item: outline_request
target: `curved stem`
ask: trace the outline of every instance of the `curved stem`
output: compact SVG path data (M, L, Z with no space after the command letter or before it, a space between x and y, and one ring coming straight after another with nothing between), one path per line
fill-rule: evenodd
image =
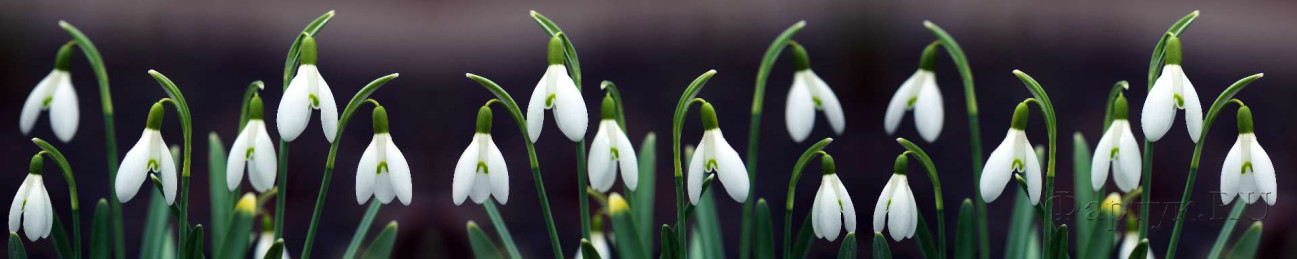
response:
M511 234L508 228L505 224L496 207L493 200L488 199L483 206L491 220L492 223L501 239L501 242L505 247L511 258L517 259L521 259L523 258L513 239Z
M1162 34L1157 42L1150 58L1147 81L1147 89L1151 91L1154 84L1161 71L1164 60L1164 47L1170 36L1168 34L1173 34L1179 37L1196 19L1199 16L1200 12L1196 10L1182 18L1172 25L1166 32ZM1150 205L1152 174L1153 142L1146 139L1144 143L1143 162L1143 184L1146 194L1142 196L1142 200L1140 206L1139 237L1142 239L1147 237Z
M149 70L148 72L161 86L170 98L163 98L164 101L168 100L176 110L182 126L184 148L183 151L183 163L179 189L180 194L178 207L179 211L178 227L180 230L179 244L186 244L189 233L188 214L188 200L192 161L191 163L192 151L192 116L187 101L178 87L168 78L155 70ZM189 255L188 251L181 251L181 255Z
M73 226L73 241L75 250L74 254L76 258L81 258L82 252L81 245L82 241L80 237L79 208L79 201L77 193L76 182L69 163L64 155L56 148L47 142L39 138L33 138L31 141L44 150L37 154L49 156L55 161L60 169L67 183L70 195L70 205L72 214Z
M303 33L311 35L313 37L317 37L320 30L332 19L336 12L331 10L317 18L310 23L303 29L302 33L297 34L289 49L285 60L284 71L282 79L282 89L286 90L298 67L300 51L300 45L304 38ZM283 231L287 193L286 193L288 177L287 176L287 168L289 152L289 142L281 140L279 142L279 149L277 177L277 187L281 193L277 196L274 219L274 239L280 239L283 235Z
M956 40L943 29L929 21L924 21L924 26L935 35L949 54L961 77L965 94L966 108L969 120L970 146L970 156L972 160L972 170L975 181L980 180L983 164L982 148L980 136L979 114L972 73L966 57L962 49ZM987 223L986 203L978 194L975 200L978 222L978 233L980 237L978 241L980 258L986 259L990 257L989 239ZM974 184L974 193L980 193L980 185Z
M1234 83L1226 89L1219 95L1210 108L1203 121L1202 132L1199 140L1195 145L1194 152L1184 190L1176 215L1175 222L1169 247L1165 257L1169 259L1174 258L1183 225L1183 218L1187 208L1196 179L1199 167L1200 158L1207 134L1212 124L1223 109L1237 93L1252 82L1264 76L1259 73L1241 79Z
M85 55L96 76L100 91L101 108L104 119L105 144L109 181L115 181L118 165L117 148L115 131L114 114L108 76L102 57L92 41L78 29L64 21L60 21L58 26L68 32ZM124 232L122 223L121 202L115 196L110 199L111 203L114 239L114 250L115 258L121 259L125 258ZM115 193L115 186L110 184L110 193Z
M325 166L325 169L312 217L301 258L309 258L311 253L321 215L328 191L334 170L334 166L338 148L342 139L343 133L348 123L352 117L369 96L375 91L386 83L398 77L400 75L395 73L374 80L362 88L354 95L345 108L339 119L336 134L337 138L331 143ZM278 196L282 197L283 193Z
M546 17L532 10L530 14L537 23L544 30L548 37L559 37L563 44L565 54L564 58L567 65L568 72L573 81L579 93L582 88L582 75L579 60L573 44L566 34L553 22ZM576 141L576 165L578 189L578 197L580 213L582 234L583 238L590 239L591 226L590 221L588 196L584 190L587 185L586 158L585 141L583 137L581 140ZM624 128L624 122L620 123Z
M357 230L345 251L342 258L354 258L370 227L376 215L383 205L379 202L370 202L370 204L357 227Z
M238 129L235 132L236 134L243 130L246 125L247 121L250 119L248 113L249 105L252 99L257 93L259 91L264 89L265 85L262 81L258 80L249 84L244 93L241 105L240 112L240 121Z
M783 245L784 251L784 258L792 258L791 249L792 217L796 185L806 164L818 155L822 155L825 153L822 150L834 140L831 138L825 138L808 148L799 158L795 164L790 176L785 207L784 241Z
M1047 171L1044 184L1044 194L1049 196L1041 203L1042 213L1042 224L1044 224L1044 228L1043 244L1050 244L1054 230L1054 225L1050 216L1052 213L1052 197L1054 185L1057 147L1056 142L1057 131L1056 116L1052 102L1044 89L1036 80L1020 70L1014 70L1013 72L1025 85L1034 97L1023 102L1035 102L1041 111L1043 115L1046 125L1048 137L1048 156ZM1051 252L1048 245L1043 245L1044 254L1049 255Z
M681 138L684 121L683 120L692 104L698 102L706 102L695 98L705 84L717 72L714 70L709 70L698 77L688 85L678 101L673 117L672 130L672 142L674 173L674 178L676 187L677 213L677 223L673 230L677 236L676 241L682 258L688 245L685 234L687 231L686 225L687 219L687 211L689 202L686 199L684 186L683 165L681 154Z
M947 251L944 218L944 202L941 185L937 171L934 164L931 159L925 151L909 140L902 138L898 138L897 142L907 149L908 154L918 159L924 166L933 185L934 196L938 222L939 254L941 258L947 258Z
M605 90L609 92L613 99L616 106L617 114L616 120L621 128L625 132L627 128L625 118L623 99L621 94L617 86L613 82L608 80L603 80L600 85L600 88Z
M1125 79L1114 84L1109 93L1105 107L1105 116L1104 123L1103 127L1100 132L1105 132L1109 127L1114 119L1113 116L1113 106L1117 99L1121 94L1125 90L1129 89L1129 83Z
M806 21L798 21L778 35L766 50L756 76L753 97L746 156L746 167L748 168L749 188L748 196L753 197L755 193L755 175L757 167L757 157L759 149L760 124L762 116L765 91L768 79L774 64L782 52L788 45L794 35L806 26ZM742 211L740 251L742 259L750 258L752 235L752 217L754 200L750 199L743 203Z
M564 259L561 245L559 240L550 208L541 173L534 145L528 137L528 133L526 121L519 107L512 97L497 84L486 78L470 73L466 73L466 77L480 84L494 95L498 101L505 106L507 110L518 126L525 146L527 151L531 168L533 180L535 184L539 201L547 226L547 230L549 234L553 252L553 258ZM488 101L488 105L492 102Z

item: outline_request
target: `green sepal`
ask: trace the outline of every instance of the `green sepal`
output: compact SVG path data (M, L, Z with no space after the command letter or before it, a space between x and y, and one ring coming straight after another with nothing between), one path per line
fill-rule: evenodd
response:
M1238 110L1237 115L1238 133L1242 134L1254 133L1252 114L1248 106L1241 106Z
M248 118L251 120L264 120L264 105L262 100L259 95L254 93L248 105Z
M1020 102L1015 109L1013 115L1011 123L1011 129L1023 130L1025 129L1030 113L1029 106L1027 102Z
M1168 32L1166 36L1168 37L1164 50L1165 52L1164 57L1166 65L1180 65L1182 61L1182 48L1180 39L1175 34Z
M317 64L317 45L316 41L310 33L304 32L301 34L302 40L299 49L300 53L299 56L301 65L313 65Z
M1115 101L1114 100L1112 111L1114 120L1128 120L1129 112L1127 99L1124 96L1124 94L1119 94Z
M548 65L564 65L565 53L563 42L561 38L562 34L561 32L551 37L548 43L548 54L547 58L548 62Z
M617 107L615 101L612 97L611 92L605 95L602 101L601 114L601 119L607 120L610 119L616 119L617 115Z
M162 102L156 102L151 107L147 118L146 129L160 130L163 120L165 116L165 108Z
M789 41L788 44L791 48L793 57L794 71L802 71L810 69L809 61L809 57L807 52L803 46L795 41Z
M710 130L719 128L716 113L713 106L707 102L703 102L701 106L700 113L704 130Z
M920 64L919 69L927 71L934 71L935 67L937 49L940 45L940 41L934 41L925 47L921 55Z
M373 110L372 115L373 129L375 134L389 133L388 114L383 106L376 106Z
M31 158L29 169L29 174L37 175L41 175L43 171L43 155L39 153Z
M476 127L476 133L485 133L489 134L492 129L492 122L493 116L492 111L489 106L485 105L480 107L479 112L477 116Z
M823 175L831 175L836 173L836 167L835 162L832 156L826 153L821 156L822 167L821 167Z
M903 153L897 156L894 165L894 174L902 175L906 175L908 171L908 154Z
M76 41L69 41L60 48L56 56L55 69L61 71L69 71L72 54L73 47L76 46Z

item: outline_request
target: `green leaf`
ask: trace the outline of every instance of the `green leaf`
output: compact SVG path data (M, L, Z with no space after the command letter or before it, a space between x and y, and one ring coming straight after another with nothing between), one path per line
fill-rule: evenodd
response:
M916 243L919 248L922 255L927 258L940 258L940 249L932 236L931 231L922 213L916 210L918 221L915 236Z
M185 257L188 258L193 258L195 259L203 257L203 241L204 227L200 224L194 227L190 232L190 236L186 238L186 242L187 242L185 251L189 251L191 253Z
M873 243L872 247L873 249L873 258L882 259L892 258L891 252L886 240L886 238L881 233L875 232L873 239Z
M934 23L926 20L923 23L924 27L933 33L951 58L962 80L967 113L969 118L970 148L970 155L972 162L973 179L980 179L983 162L980 128L978 117L979 111L973 77L967 57L957 41L943 29ZM979 243L978 241L980 258L990 258L989 238L987 227L987 205L980 197L975 200L979 216ZM980 186L974 183L974 193L980 193ZM944 237L942 247L944 251Z
M973 258L975 255L977 238L976 227L976 217L973 205L970 199L965 199L961 205L958 214L958 220L956 232L955 258Z
M590 241L586 239L581 239L581 247L583 258L600 259L601 257L600 255L590 242Z
M95 208L93 216L93 222L91 235L90 258L97 259L110 257L112 252L111 247L111 213L106 199L100 199Z
M358 223L356 231L346 249L342 258L354 258L360 246L368 232L376 215L381 207L382 203L370 201L370 204L360 222Z
M1130 259L1143 259L1147 258L1148 252L1148 239L1145 238L1140 241L1137 246L1133 249L1131 254L1127 257Z
M221 247L228 229L227 225L233 208L233 200L236 192L228 190L226 183L226 163L227 159L226 150L221 139L216 132L210 132L208 140L209 150L208 152L210 205L211 207L211 247L216 248Z
M793 248L790 252L790 258L806 258L809 253L811 245L814 243L815 239L811 222L811 216L807 215L804 219L803 224L799 227Z
M660 258L667 259L671 258L675 258L679 253L678 249L676 245L678 241L676 240L675 235L671 227L667 224L663 224L661 228L660 237L661 241L661 251Z
M389 258L394 247L396 241L398 229L398 225L397 221L391 221L375 238L370 244L366 250L363 258Z
M284 253L283 251L284 247L284 240L281 238L275 241L272 246L268 249L266 255L265 253L264 259L281 259Z
M1154 83L1161 72L1163 61L1164 51L1164 47L1169 38L1168 34L1164 33L1155 46L1150 62L1149 67L1148 84L1147 88L1152 89ZM1176 35L1178 38L1193 22L1199 16L1200 12L1195 10L1172 25L1167 32Z
M283 89L287 89L289 83L296 72L297 66L299 62L300 47L301 41L304 41L304 36L299 33L291 45L287 55L284 68L283 85ZM311 22L303 29L302 33L310 34L312 37L316 37L320 30L332 19L336 11L330 10Z
M1006 246L1006 253L1005 257L1013 259L1029 258L1026 249L1029 242L1035 240L1033 225L1034 223L1033 208L1026 193L1017 188L1011 188L1015 194L1015 199Z
M1052 243L1049 251L1053 252L1052 258L1061 259L1067 258L1068 256L1067 249L1068 251L1068 227L1066 224L1062 224L1054 233L1054 237L1050 239Z
M1242 213L1247 205L1243 202L1236 202L1229 215L1226 219L1211 250L1208 254L1208 259L1215 259L1221 257L1225 244L1230 237Z
M223 243L223 248L216 252L216 258L244 258L247 254L247 250L250 242L254 213L240 209L236 209L230 221L230 228L227 234L226 239Z
M1259 220L1251 226L1239 239L1233 246L1229 258L1255 258L1261 238L1262 230L1262 224Z
M164 259L173 259L178 258L177 253L176 245L176 241L175 237L170 235L173 231L172 227L168 225L166 229L164 229L168 236L163 237L163 241L160 245L160 249L158 253L159 258Z
M714 192L708 192L704 191L701 195L698 203L693 210L696 221L694 225L699 232L699 240L706 258L719 258L724 257L724 250L719 227L721 224L716 211L716 202L714 196Z
M840 246L838 258L841 259L853 258L857 258L857 243L856 238L854 232L849 232L842 241L841 248Z
M644 248L652 248L653 234L654 217L656 178L657 173L656 168L656 134L653 132L649 132L641 143L638 153L639 173L640 171L637 189L630 194L630 198L632 209L635 215L637 232L641 234L640 239ZM652 251L645 251L645 256Z
M511 258L523 258L517 247L507 226L498 211L497 207L492 199L488 199L484 204L484 209L486 210L497 233L500 237L502 242Z
M754 253L754 258L759 259L772 259L776 257L774 243L774 238L773 225L770 208L765 199L758 199L756 205L755 212L755 224L753 241Z
M50 240L60 258L75 258L74 250L75 249L67 236L66 231L58 214L54 213L54 219L49 240Z
M1093 208L1098 212L1101 205L1098 201L1099 197L1102 197L1102 192L1093 190L1091 183L1091 170L1090 166L1092 158L1090 152L1090 148L1082 133L1076 131L1073 135L1073 142L1074 188L1076 201L1074 206L1080 209L1074 214L1076 230L1076 245L1078 249L1078 257L1083 258L1093 258L1089 256L1089 252L1096 250L1082 249L1088 247L1089 236L1098 225L1091 219L1087 216L1089 209Z
M642 241L640 240L641 236L636 228L638 222L635 217L639 215L633 211L637 208L628 207L624 199L620 195L613 193L609 198L609 209L611 216L615 246L621 258L646 258L650 257L651 251L646 251Z
M143 232L143 240L141 244L140 257L147 259L153 259L162 258L162 249L164 241L171 238L170 233L167 229L169 220L168 218L169 208L161 194L155 191L150 191L150 199Z
M19 259L23 259L28 258L21 238L16 232L11 232L8 242L8 258Z
M467 230L471 247L475 258L502 258L498 249L487 234L481 230L475 222L469 221L467 224Z

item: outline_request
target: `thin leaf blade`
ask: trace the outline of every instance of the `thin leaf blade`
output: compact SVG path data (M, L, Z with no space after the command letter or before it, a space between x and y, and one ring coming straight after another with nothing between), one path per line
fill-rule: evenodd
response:
M112 252L111 243L111 213L106 199L100 199L96 205L94 210L91 236L90 255L91 259L109 258Z
M398 225L397 221L391 221L374 239L367 248L363 258L390 258L394 246L397 239Z
M971 199L965 199L961 205L958 214L958 220L956 232L955 258L972 258L975 256L977 239L976 234L976 217Z
M471 247L475 258L502 258L498 249L487 234L481 230L475 222L469 221L467 224L467 230Z
M873 258L882 259L887 259L892 258L889 246L887 243L886 238L881 233L875 232L873 239L873 243L872 247L873 251Z
M1255 258L1261 240L1262 228L1262 223L1259 221L1252 225L1247 232L1244 233L1234 245L1230 254L1229 258Z

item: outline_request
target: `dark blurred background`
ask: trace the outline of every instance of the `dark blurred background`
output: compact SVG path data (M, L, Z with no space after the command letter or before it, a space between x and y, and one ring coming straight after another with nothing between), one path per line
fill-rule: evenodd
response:
M45 114L31 136L23 136L15 126L23 98L52 67L56 49L71 38L56 25L62 19L77 26L96 42L110 71L120 153L124 154L142 130L149 104L166 95L144 71L155 69L172 78L187 95L195 117L195 156L191 222L209 223L205 134L214 130L228 143L235 138L241 92L253 79L266 81L267 119L274 123L285 53L296 34L311 20L332 9L338 14L319 36L319 68L341 103L374 78L398 71L402 75L372 96L390 109L392 133L412 165L415 193L411 206L385 205L373 229L393 219L401 223L397 252L404 257L468 257L465 222L490 222L479 204L454 205L449 194L455 160L471 138L476 108L493 96L463 76L467 71L491 78L524 102L544 70L546 37L527 13L537 9L562 26L576 44L584 70L586 103L593 104L603 95L596 87L600 80L616 81L625 95L630 138L637 143L649 132L659 133L656 225L673 221L669 150L671 112L680 93L695 76L711 68L719 71L700 95L716 105L722 128L738 150L745 150L754 76L764 50L776 35L799 19L809 23L795 38L809 49L814 70L833 87L845 107L849 127L827 150L838 157L840 175L856 202L860 232L871 232L872 207L902 149L893 141L897 136L919 140L909 114L895 137L882 131L883 110L892 93L917 67L919 52L935 38L920 23L928 19L944 27L964 46L976 79L984 155L1002 140L1014 104L1030 95L1010 71L1018 68L1037 78L1051 94L1059 116L1058 191L1072 191L1071 134L1080 131L1092 144L1100 137L1106 93L1116 80L1129 80L1133 122L1144 99L1149 54L1162 33L1176 20L1197 9L1203 14L1184 36L1184 66L1206 107L1231 82L1261 71L1267 75L1237 96L1253 108L1259 138L1275 162L1281 194L1293 194L1293 137L1284 133L1297 119L1290 110L1297 67L1292 66L1297 3L1285 1L1216 2L1144 1L907 1L896 3L849 1L581 1L537 2L419 1L349 2L289 1L116 2L26 1L0 3L0 92L4 97L0 121L9 121L8 145L0 145L0 164L9 164L0 193L12 193L23 179L29 156L39 150L26 140L32 136L53 139ZM941 173L947 205L973 197L964 96L955 67L944 52L939 58L936 75L945 99L946 125L937 143L918 143L931 153ZM82 114L78 134L71 143L56 143L73 163L84 208L109 195L97 84L80 52L71 67ZM782 205L790 167L808 143L793 143L783 125L784 98L792 73L788 56L782 56L769 79L754 197ZM372 132L363 113L344 134L316 249L326 259L340 256L365 209L354 202L354 167ZM497 115L495 136L513 171L511 200L500 208L524 255L545 258L551 253L520 136L511 121ZM1211 208L1223 158L1237 134L1231 107L1208 134L1189 216L1207 215L1186 223L1180 255L1204 257L1222 222L1203 219L1228 213L1227 208ZM286 238L292 256L301 252L327 152L315 118L301 138L292 145L289 168ZM579 235L573 146L551 125L536 146L566 256L574 253ZM1184 131L1182 112L1167 137L1155 146L1152 200L1179 201L1193 147ZM1265 254L1293 253L1293 204L1282 198L1276 206L1251 206L1247 215L1267 218L1261 251ZM989 204L991 247L1001 255L1013 200L1009 198ZM124 204L128 249L137 249L147 205L147 197ZM1158 209L1150 238L1157 256L1163 256L1171 233L1173 209ZM935 224L931 185L927 176L916 176L911 184L922 211ZM68 219L67 190L61 175L46 182L59 214ZM795 216L805 215L818 180L802 180ZM737 257L738 220L722 221L728 255ZM740 204L718 196L720 217L738 219ZM1032 143L1047 143L1038 112L1028 128ZM917 257L916 241L889 242L897 255ZM696 117L689 117L682 142L695 144L700 134ZM173 116L163 128L168 143L180 144L180 129ZM833 256L838 244L817 241L813 256ZM33 254L52 255L50 240L27 244ZM821 117L811 139L833 135ZM947 210L947 229L953 233L955 209ZM91 213L87 208L81 217L87 230ZM586 136L595 134L594 118Z

